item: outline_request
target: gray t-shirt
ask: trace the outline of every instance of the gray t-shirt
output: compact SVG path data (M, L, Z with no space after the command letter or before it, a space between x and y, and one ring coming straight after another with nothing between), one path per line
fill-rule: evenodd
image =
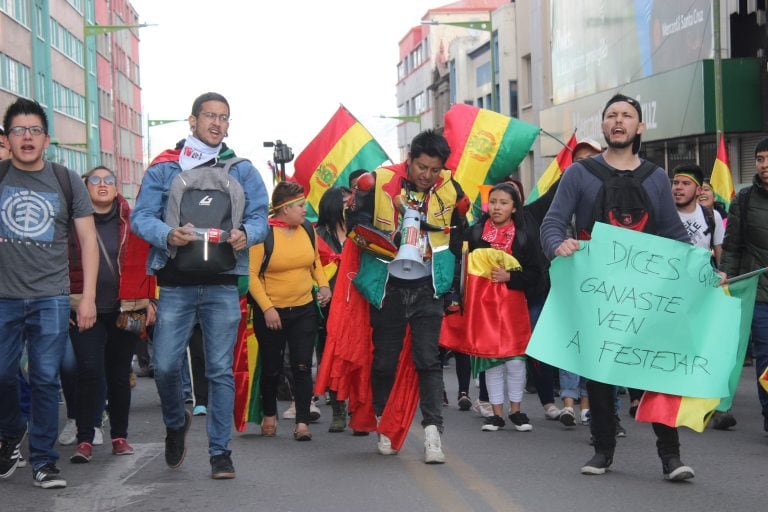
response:
M50 163L46 161L42 171L20 171L12 165L0 186L0 277L0 298L33 298L69 295L68 248L69 215L66 200ZM85 184L77 174L70 170L69 175L73 196L73 218L80 218L93 214L93 208Z
M540 232L543 250L546 256L553 260L555 251L567 236L567 228L575 214L575 232L577 236L587 227L593 216L594 205L600 190L603 185L602 181L587 170L582 163L576 161L565 170L552 203L542 223ZM656 235L688 243L690 239L678 215L671 192L670 182L666 172L658 166L654 171L642 184L647 193L651 203L650 207L653 213L657 230ZM606 165L603 155L592 157Z

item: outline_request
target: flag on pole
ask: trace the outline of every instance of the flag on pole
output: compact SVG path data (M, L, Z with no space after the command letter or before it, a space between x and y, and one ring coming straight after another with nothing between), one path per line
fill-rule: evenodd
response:
M495 184L514 173L521 161L525 158L540 130L537 126L488 110L464 104L454 104L445 115L444 135L451 149L451 153L445 166L454 171L454 177L479 212L480 184Z
M292 179L304 187L307 198L307 219L316 221L319 202L325 191L336 183L348 186L348 175L357 169L373 170L389 158L383 149L368 131L344 106L340 107L320 132L298 156L294 164L295 173Z
M563 172L572 162L573 151L577 143L575 131L564 147L561 149L542 175L526 200L525 204L529 204L544 195L550 187L559 180Z
M735 193L725 142L723 133L721 134L718 145L717 155L710 178L710 182L715 196L715 201L722 202L727 210Z

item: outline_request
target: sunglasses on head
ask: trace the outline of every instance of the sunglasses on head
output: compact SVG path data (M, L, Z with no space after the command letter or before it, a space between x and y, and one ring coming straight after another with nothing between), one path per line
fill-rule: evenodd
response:
M88 183L95 186L99 185L103 183L106 185L116 185L116 178L110 175L102 177L94 175L92 175L87 178Z

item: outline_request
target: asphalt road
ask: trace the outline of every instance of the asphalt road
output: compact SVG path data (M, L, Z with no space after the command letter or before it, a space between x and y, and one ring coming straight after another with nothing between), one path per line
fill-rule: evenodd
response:
M129 440L137 451L133 456L113 457L108 445L96 447L90 464L74 465L67 461L74 447L60 447L60 466L69 486L62 490L45 490L33 487L30 468L18 469L11 479L0 482L3 512L42 511L71 512L96 511L192 512L245 511L439 511L501 510L508 511L765 511L765 490L768 483L768 434L764 431L756 395L753 368L745 368L733 407L739 425L727 432L708 430L701 434L681 429L682 459L696 470L696 478L685 483L664 482L650 425L634 423L628 416L625 396L622 418L629 435L619 441L612 469L604 476L582 476L578 468L592 456L587 426L567 430L556 421L546 421L535 395L526 394L523 408L532 419L533 432L521 433L508 428L494 433L480 431L482 421L475 413L458 411L454 400L444 411L446 430L442 440L448 463L429 467L422 462L423 438L419 412L400 455L387 457L377 454L374 436L354 437L350 433L328 434L331 410L322 404L323 416L312 428L314 439L306 444L292 440L292 421L280 420L277 438L262 438L253 424L243 433L234 433L231 445L237 476L236 480L211 480L204 417L195 417L188 439L189 452L182 467L174 471L165 466L163 454L164 429L153 379L140 378L134 390ZM449 397L455 397L456 383L453 367L444 372Z

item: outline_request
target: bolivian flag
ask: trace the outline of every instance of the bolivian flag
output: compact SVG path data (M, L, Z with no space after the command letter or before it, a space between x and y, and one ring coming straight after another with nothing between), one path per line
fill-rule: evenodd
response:
M373 170L389 158L375 139L349 111L341 105L331 119L321 131L297 157L294 166L294 180L303 186L307 195L307 219L316 221L319 202L324 192L338 181L339 184L348 185L348 175L353 171L359 169Z
M720 399L716 398L704 398L686 397L646 391L642 397L635 418L638 422L660 423L672 427L684 426L701 433L715 411Z
M727 210L735 193L728 157L723 134L721 134L719 141L717 153L717 157L715 161L710 179L710 183L714 192L716 201L722 202Z
M242 316L238 331L234 354L233 369L235 384L234 420L236 431L241 432L247 428L247 423L260 423L262 419L262 412L260 385L261 363L258 357L259 347L254 333L252 321L251 308L247 303L246 296L242 296L240 302Z
M488 110L464 104L454 104L445 115L444 135L451 149L450 156L445 166L454 171L454 177L475 206L475 213L480 211L479 196L480 192L479 185L497 183L516 172L518 166L528 153L540 129L534 125Z
M513 272L521 269L519 262L512 256L500 250L491 248L480 248L470 252L467 259L467 273L464 298L464 314L447 315L444 319L440 344L445 348L472 355L487 358L505 358L524 354L531 335L531 326L524 291L507 289L506 283L491 282L491 269L501 267Z
M550 187L556 183L560 178L563 172L572 162L573 151L577 142L575 132L568 141L566 145L561 149L542 175L533 189L527 198L525 204L529 204L544 195Z

